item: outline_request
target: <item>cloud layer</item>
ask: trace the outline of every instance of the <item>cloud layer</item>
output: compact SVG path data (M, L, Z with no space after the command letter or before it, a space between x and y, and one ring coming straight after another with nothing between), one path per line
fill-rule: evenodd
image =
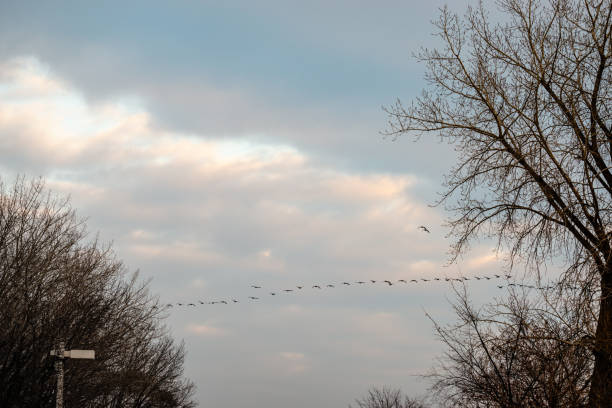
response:
M252 295L251 283L278 288L318 282L365 279L391 279L458 274L457 268L444 268L446 246L441 214L418 198L417 192L430 182L416 174L354 169L350 166L334 166L299 144L246 134L229 138L218 134L181 131L163 125L137 94L91 101L74 84L34 57L21 57L0 63L0 160L2 172L7 178L18 173L44 176L53 190L71 195L74 206L88 218L91 231L100 231L103 239L113 241L118 254L130 268L139 269L163 301ZM255 304L172 313L168 321L176 337L184 337L188 347L187 374L197 382L201 404L225 407L252 406L342 406L374 384L402 386L410 392L421 388L410 376L426 370L437 349L421 307L447 316L444 305L445 289L431 286L404 290L397 288L356 288L282 296ZM488 249L465 261L473 273L496 264ZM425 234L416 228L424 223L433 233ZM227 384L233 384L229 400Z

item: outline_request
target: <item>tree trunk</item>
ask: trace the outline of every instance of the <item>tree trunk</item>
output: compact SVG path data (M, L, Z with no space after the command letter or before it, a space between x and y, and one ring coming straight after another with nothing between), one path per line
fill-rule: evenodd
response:
M589 397L589 406L593 408L608 407L612 406L612 264L609 264L606 272L602 278L601 283L601 292L600 309L595 339L594 350L595 363L593 373L591 379L591 387Z

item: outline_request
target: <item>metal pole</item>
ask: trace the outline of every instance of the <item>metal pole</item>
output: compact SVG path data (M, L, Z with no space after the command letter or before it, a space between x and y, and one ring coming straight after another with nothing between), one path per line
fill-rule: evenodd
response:
M63 382L64 376L63 369L64 357L64 353L65 347L64 342L59 342L59 346L56 355L55 367L57 378L56 404L56 408L63 408Z
M63 408L63 399L64 377L64 369L63 371L64 358L89 359L95 359L95 350L85 350L75 349L66 351L64 342L60 341L56 350L51 350L50 355L57 357L54 364L56 373L57 380L56 403L56 408Z

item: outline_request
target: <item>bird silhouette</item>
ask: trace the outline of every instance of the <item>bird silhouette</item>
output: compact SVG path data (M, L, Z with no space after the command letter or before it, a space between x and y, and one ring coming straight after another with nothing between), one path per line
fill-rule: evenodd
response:
M285 289L284 292L293 292L293 290L291 289Z
M479 280L482 278L475 276L474 278L478 280Z
M493 275L497 278L500 278L500 275L495 274Z
M172 304L168 304L165 306L171 308L175 305Z
M398 282L408 283L405 281L407 280L402 279L398 280Z
M427 282L429 281L429 279L421 278L422 281Z
M496 286L501 289L502 288L504 287L500 285Z
M470 279L466 277L462 277L463 280L470 280Z
M484 276L485 279L489 280L492 279L488 276Z
M343 282L344 285L350 285L350 283L348 282Z
M257 289L261 288L261 286L253 285L251 285L251 287Z
M511 275L505 275L506 278L509 279L511 278Z
M232 300L233 303L237 303L240 301L233 299Z
M301 290L303 287L304 286L297 286L297 288Z
M218 303L221 303L227 305L228 304L227 301L223 300Z
M327 286L325 287L334 288L334 285L333 284L329 284L327 285L325 285Z
M277 294L274 292L270 292L270 295L274 296Z
M450 278L445 278L445 282L446 280L447 282L451 280Z
M256 300L260 299L259 298L251 296L249 296L249 299Z
M193 303L189 303L188 306L195 306L193 307L197 306Z
M440 281L440 278L436 278L438 277L434 278L434 280L439 281Z
M318 285L313 285L312 288L316 288L320 289L322 288Z
M364 284L367 282L362 281L358 281L356 283L360 284Z
M183 306L183 304L181 303L177 303L178 306Z
M371 283L376 283L376 280L371 280L370 279Z
M199 300L199 303L203 305L204 304L206 303L201 300Z
M422 225L421 224L418 228L427 233L430 233L429 229L426 227Z
M390 286L392 285L392 282L388 280L387 280L382 281L386 283Z
M410 282L418 283L419 282L415 279L411 279Z

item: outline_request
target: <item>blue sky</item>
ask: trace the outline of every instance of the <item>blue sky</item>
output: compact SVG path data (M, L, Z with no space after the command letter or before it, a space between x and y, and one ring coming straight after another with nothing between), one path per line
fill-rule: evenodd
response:
M410 136L393 141L382 137L387 118L380 106L416 97L424 85L423 68L412 56L422 46L436 46L430 23L442 2L390 1L289 2L272 0L256 2L49 2L41 4L5 1L0 6L0 167L5 180L19 173L47 178L50 189L72 196L72 203L104 240L113 241L116 252L131 270L138 270L164 302L253 296L252 283L260 284L267 293L304 284L308 290L227 306L172 311L167 321L176 339L185 339L188 355L185 374L196 383L201 407L343 407L375 385L400 387L414 396L424 393L428 385L415 375L426 373L441 350L424 311L442 320L451 318L449 285L351 285L317 292L310 285L371 279L390 280L485 274L498 270L499 262L488 243L476 244L457 265L445 266L450 241L445 235L443 208L430 208L455 157L452 148L431 137L414 142ZM471 288L478 299L490 299L496 286L481 281ZM416 229L421 223L430 226L431 235ZM467 3L456 1L449 6L461 11Z

